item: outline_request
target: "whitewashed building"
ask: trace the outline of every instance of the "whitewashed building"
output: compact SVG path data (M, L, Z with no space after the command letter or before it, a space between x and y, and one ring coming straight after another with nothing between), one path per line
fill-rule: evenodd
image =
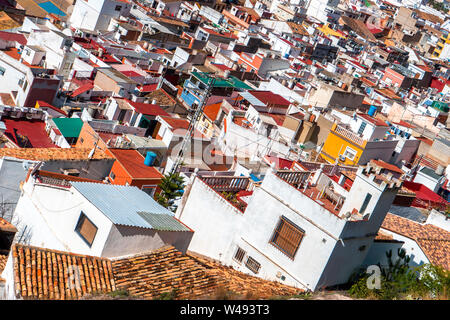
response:
M192 231L186 226L174 218L174 214L160 205L151 197L137 187L113 185L93 182L89 182L85 179L40 171L29 175L25 183L14 214L14 219L17 223L18 234L26 235L22 241L30 245L51 249L102 257L115 257L140 253L157 249L166 245L172 245L184 253L192 236Z
M70 23L72 27L85 30L94 31L98 30L103 31L107 30L111 19L115 18L119 18L122 16L128 16L132 6L127 0L80 0L75 3L70 19Z
M397 179L380 174L380 170L369 166L358 169L354 183L349 191L322 173L321 169L315 172L301 172L269 170L260 185L253 185L247 177L195 177L186 189L176 214L177 218L191 227L195 231L189 250L218 260L240 271L305 289L314 290L347 282L351 274L358 269L363 262L401 184Z

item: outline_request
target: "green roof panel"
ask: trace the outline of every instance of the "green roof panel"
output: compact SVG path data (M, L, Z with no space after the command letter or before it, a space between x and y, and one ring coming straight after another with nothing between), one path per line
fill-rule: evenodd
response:
M53 118L53 121L58 128L62 135L66 138L71 138L75 137L75 138L79 136L81 129L83 125L83 121L79 118Z

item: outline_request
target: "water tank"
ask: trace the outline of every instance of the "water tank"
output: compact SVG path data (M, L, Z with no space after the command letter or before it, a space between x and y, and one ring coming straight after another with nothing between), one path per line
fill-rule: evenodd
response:
M155 160L157 155L155 155L157 154L151 151L148 151L146 155L146 157L144 163L147 166L152 166Z
M439 175L443 175L445 170L445 169L442 165L438 165L435 171L436 174Z
M370 116L374 116L375 112L376 112L377 108L376 106L371 105L369 109L368 114Z

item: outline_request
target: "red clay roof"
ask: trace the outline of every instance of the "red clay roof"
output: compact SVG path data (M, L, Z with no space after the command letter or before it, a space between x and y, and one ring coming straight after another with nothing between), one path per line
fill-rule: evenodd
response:
M71 97L75 97L81 94L94 88L94 84L92 83L88 83L86 84L81 86L74 91L71 95Z
M125 169L129 173L132 178L158 179L164 177L161 173L153 167L147 166L144 163L145 158L137 151L132 149L109 149L109 150L117 160Z
M415 241L420 247L432 264L439 265L450 271L450 232L430 224L426 224L424 225L396 215L388 213L385 218L381 227L385 229L407 237Z
M31 145L32 146L28 145L28 147L37 148L52 148L57 147L51 140L47 134L45 130L45 122L36 120L10 119L6 118L2 119L6 126L5 136L13 142L20 147L25 147L23 143L27 139L21 139L23 140L22 144L20 141L19 141L21 137L26 137ZM18 141L17 135L19 135L19 140Z
M159 106L160 105L143 103L134 102L130 100L126 99L126 100L131 106L135 108L136 111L145 115L158 116L156 115L164 116L168 116L170 115Z
M381 126L388 127L388 125L385 121L369 116L368 114L358 113L357 115L361 117L365 120L377 126Z
M213 104L205 106L204 111L205 116L208 117L211 121L215 121L220 110L221 104L222 103L215 103L217 104Z
M266 104L275 104L288 107L290 104L290 102L281 96L270 91L248 91L248 94L249 93L262 102Z
M7 41L13 41L17 42L22 45L26 45L27 41L26 37L22 34L9 32L1 31L0 32L0 39Z
M400 122L393 122L393 124L394 124L408 128L416 128L416 126L410 124L402 120L398 121Z
M369 162L371 162L378 166L388 170L391 171L396 172L401 174L405 173L403 171L394 165L387 163L381 160L374 160L374 159Z
M37 104L38 103L40 108L49 108L62 114L66 116L68 116L67 112L54 106L46 102L41 100L37 100Z

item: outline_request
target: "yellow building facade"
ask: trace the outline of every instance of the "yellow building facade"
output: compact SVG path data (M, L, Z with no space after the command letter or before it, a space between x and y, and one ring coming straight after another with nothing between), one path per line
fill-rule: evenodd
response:
M356 165L361 157L367 143L367 141L361 138L352 132L339 126L335 123L333 125L321 151L321 156L330 163L336 163L336 159L338 159L338 164L345 165Z

